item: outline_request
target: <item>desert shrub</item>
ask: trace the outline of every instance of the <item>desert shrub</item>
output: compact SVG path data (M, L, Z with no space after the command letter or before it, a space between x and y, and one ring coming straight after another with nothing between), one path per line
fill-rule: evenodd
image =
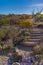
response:
M34 53L37 54L41 54L42 53L42 49L40 45L36 45L34 48Z
M10 25L10 18L4 18L0 21L1 23L1 25L5 25L6 26Z
M2 24L4 23L0 21L0 26L4 25Z
M4 33L9 34L11 33L11 29L7 29L9 30L5 30L7 31Z
M18 25L21 27L31 28L32 26L32 22L30 21L23 21Z
M25 40L29 40L30 36L25 36Z
M1 28L0 30L0 37L3 38L5 37L5 34Z
M11 48L9 48L11 47L7 45L3 50L6 52L9 52Z
M0 41L0 47L2 50L2 43Z

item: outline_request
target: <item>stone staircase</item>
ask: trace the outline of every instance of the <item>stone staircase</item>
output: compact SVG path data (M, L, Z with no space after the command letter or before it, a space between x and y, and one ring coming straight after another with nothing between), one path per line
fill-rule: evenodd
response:
M21 53L22 50L22 55L24 53L24 56L26 53L26 56L28 51L28 54L32 52L33 47L40 43L40 42L43 37L43 29L34 28L30 30L30 35L29 33L30 38L26 41L23 42L23 44L22 42L20 46L17 46ZM26 35L27 35L27 34L26 33ZM42 41L42 43L43 43L43 42ZM25 54L24 52L25 51Z
M33 47L40 42L43 37L43 29L34 28L30 30L30 35L29 33L30 38L26 41L25 41L22 43L21 44L25 46L30 46L31 47L32 46ZM26 33L26 35L27 35L27 34Z

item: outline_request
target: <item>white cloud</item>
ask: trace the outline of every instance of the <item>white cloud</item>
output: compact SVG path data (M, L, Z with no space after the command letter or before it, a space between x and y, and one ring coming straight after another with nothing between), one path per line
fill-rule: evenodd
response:
M35 6L42 7L43 5L43 3L39 4L34 4L30 6Z

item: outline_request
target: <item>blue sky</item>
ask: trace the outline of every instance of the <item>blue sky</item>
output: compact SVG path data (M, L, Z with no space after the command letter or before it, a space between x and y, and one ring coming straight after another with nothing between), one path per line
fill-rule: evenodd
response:
M17 14L28 14L32 13L33 9L36 11L34 12L39 11L42 9L43 9L43 0L0 0L0 14L11 14L9 13L14 14L12 13ZM43 12L42 11L42 13L43 13Z

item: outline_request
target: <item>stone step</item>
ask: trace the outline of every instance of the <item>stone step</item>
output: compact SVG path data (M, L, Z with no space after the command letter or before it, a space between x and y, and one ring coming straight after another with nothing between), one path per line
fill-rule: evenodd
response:
M19 44L25 46L29 47L33 47L37 45L37 42L32 42L26 41L28 42L25 41L22 43Z
M28 42L39 42L41 40L39 39L28 39Z
M35 32L33 31L29 33L34 34L43 34L43 32L39 31L41 32Z
M35 28L34 28L29 31L31 32L35 32L38 33L36 32L40 33L43 32L43 29Z
M43 34L28 34L31 36L43 36Z
M41 39L43 36L31 36L31 39Z
M16 47L16 51L18 47L19 50L29 51L32 50L33 47L24 46L20 45L17 45Z

